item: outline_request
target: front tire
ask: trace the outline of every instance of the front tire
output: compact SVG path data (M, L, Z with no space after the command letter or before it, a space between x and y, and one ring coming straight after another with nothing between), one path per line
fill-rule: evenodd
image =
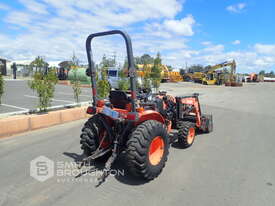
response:
M157 177L165 166L166 161L167 161L169 145L168 134L166 129L163 124L157 121L153 120L149 120L144 122L137 126L130 136L126 146L126 159L129 170L134 176L140 177L146 180L151 180Z
M194 142L196 130L195 129L195 123L187 121L180 121L177 126L178 128L178 142L181 147L186 148L191 147Z
M213 131L213 120L212 115L206 115L207 120L206 125L207 126L206 129L206 133L209 133Z

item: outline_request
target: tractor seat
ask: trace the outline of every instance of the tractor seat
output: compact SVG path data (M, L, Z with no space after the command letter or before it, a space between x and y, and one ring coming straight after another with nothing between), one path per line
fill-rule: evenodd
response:
M130 99L124 91L116 90L112 90L111 92L110 90L109 98L110 102L113 106L113 107L121 109L126 109L126 106L129 102L130 104Z

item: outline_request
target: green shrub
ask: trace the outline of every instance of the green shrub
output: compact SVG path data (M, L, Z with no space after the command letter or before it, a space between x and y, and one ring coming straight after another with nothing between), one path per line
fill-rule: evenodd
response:
M142 79L142 83L141 87L145 89L151 89L151 76L150 78L151 69L149 65L148 64L144 64L143 69L144 73L144 77Z
M1 74L0 75L0 105L1 103L1 99L4 93L4 80Z
M107 97L109 93L110 89L110 87L109 83L107 79L107 75L105 70L103 69L101 69L101 73L100 78L98 75L97 82L97 94L100 99L103 99Z
M146 89L150 89L151 87L151 82L150 73L146 72L143 79L142 83L142 87Z
M129 89L130 85L129 80L125 78L126 79L122 79L118 81L118 89L122 91L127 91Z
M80 82L77 78L77 72L75 68L72 72L73 72L73 79L71 80L73 92L74 92L74 98L77 103L79 102L79 95L81 94L81 90L80 86L81 86Z
M119 73L120 80L118 82L118 89L122 91L127 91L129 89L130 85L129 79L128 79L126 75L123 71L124 70L120 70Z
M160 85L161 79L161 70L162 72L161 65L161 58L159 53L157 53L157 57L154 60L154 64L152 68L150 76L152 81L152 85L156 90L157 91Z
M39 111L47 111L47 109L51 104L51 100L54 96L55 86L58 80L57 79L55 72L52 70L51 70L46 74L44 76L42 72L35 72L35 73L32 80L28 81L28 85L32 90L36 92L39 98L39 102L38 107Z

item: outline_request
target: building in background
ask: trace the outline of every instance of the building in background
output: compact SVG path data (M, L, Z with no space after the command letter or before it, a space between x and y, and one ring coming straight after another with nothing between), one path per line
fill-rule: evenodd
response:
M8 66L10 69L11 63L10 65L11 61L10 62L7 58L1 57L0 57L0 74L5 75L5 76L8 75Z

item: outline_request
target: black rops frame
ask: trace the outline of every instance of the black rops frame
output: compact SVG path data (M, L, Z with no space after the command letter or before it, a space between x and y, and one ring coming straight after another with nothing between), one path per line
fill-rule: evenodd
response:
M134 60L133 56L132 45L130 37L126 32L119 30L112 30L110 31L102 32L91 34L87 37L86 42L86 49L89 66L89 71L91 78L93 97L93 101L92 103L94 107L96 107L97 101L96 78L95 80L96 74L96 72L94 62L92 58L91 42L94 37L104 36L111 35L120 34L124 38L126 45L128 64L128 68L130 80L131 98L132 108L132 112L136 112L136 105L135 107L136 99L136 70L134 64Z

